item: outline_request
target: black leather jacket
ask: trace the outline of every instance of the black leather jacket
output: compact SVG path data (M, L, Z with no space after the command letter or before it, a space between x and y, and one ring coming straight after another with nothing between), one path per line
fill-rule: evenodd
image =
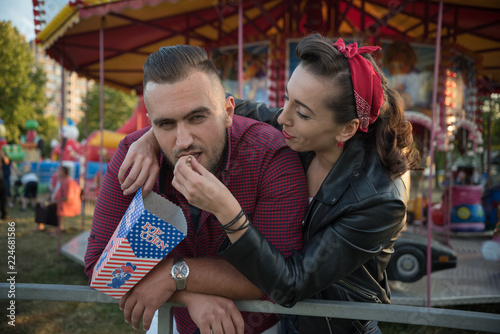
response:
M291 307L298 301L309 298L364 302L390 303L390 292L385 271L396 239L405 222L407 195L406 187L401 179L392 180L375 152L366 149L361 141L357 141L346 149L328 175L310 205L304 221L305 244L302 250L296 252L286 259L256 229L250 228L234 245L226 241L221 247L221 255L276 302L284 306ZM300 333L360 333L367 321L355 321L348 319L328 319L317 317L299 317ZM261 120L276 125L280 109L272 109L263 104L237 100L236 113ZM301 156L306 170L314 153L308 153Z

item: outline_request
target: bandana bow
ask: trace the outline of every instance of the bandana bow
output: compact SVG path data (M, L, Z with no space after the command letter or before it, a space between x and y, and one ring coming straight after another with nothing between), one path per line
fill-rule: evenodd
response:
M333 44L348 60L351 72L351 76L355 98L357 114L360 121L359 131L368 132L368 125L372 123L377 119L381 107L384 102L384 95L381 82L381 78L379 74L374 68L371 62L360 55L364 53L371 53L381 49L379 46L366 46L359 48L356 42L346 46L343 40L339 39Z

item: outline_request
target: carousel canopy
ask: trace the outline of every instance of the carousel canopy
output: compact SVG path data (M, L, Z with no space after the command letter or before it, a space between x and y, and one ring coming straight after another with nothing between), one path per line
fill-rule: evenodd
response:
M105 84L127 90L134 89L140 91L142 84L142 67L146 58L161 46L180 44L200 45L208 49L238 43L238 1L174 0L165 1L157 0L100 0L83 0L71 1L58 12L45 26L42 21L44 1L33 0L37 32L37 41L45 49L46 53L68 69L88 78L99 79L99 68L100 32L102 27ZM419 1L353 0L325 1L247 0L242 2L243 9L244 41L249 42L286 37L301 37L312 30L333 36L353 36L375 43L384 38L409 42L434 43L436 37L439 1L435 0ZM444 0L442 40L452 42L472 52L477 56L479 72L485 79L484 84L497 91L500 87L500 1L490 0Z

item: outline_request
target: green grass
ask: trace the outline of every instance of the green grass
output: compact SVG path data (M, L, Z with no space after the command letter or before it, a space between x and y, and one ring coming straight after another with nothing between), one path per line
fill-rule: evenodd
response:
M138 333L132 327L124 322L122 313L116 304L38 301L16 300L16 327L8 326L5 311L9 304L9 300L0 300L0 306L2 318L0 322L0 333L34 333L39 334L68 333ZM58 253L57 248L58 244L57 235L46 232L40 232L34 231L34 211L29 209L25 212L20 211L18 206L9 210L10 217L9 221L15 222L16 232L16 283L23 283L66 284L73 285L88 285L88 280L82 266ZM462 331L453 329L389 323L380 323L380 328L384 334L419 333L443 334L448 333L475 333L471 331ZM6 282L7 264L7 228L7 221L0 221L0 254L3 258L0 262L0 276L1 282ZM62 245L81 232L81 217L66 218L65 222L66 232L62 232ZM500 314L500 303L498 304L472 305L452 308L473 311L495 313ZM85 220L85 228L90 229L91 217L87 216Z
M10 220L0 222L0 253L2 257L0 264L0 274L1 282L6 282L7 264L7 237L8 227L7 222L15 222L16 232L16 283L32 283L82 285L88 285L88 280L81 265L58 253L58 241L56 233L34 231L36 225L34 221L34 210L29 209L25 212L20 211L19 204L9 210ZM16 315L15 328L7 324L6 310L9 305L9 300L0 300L0 306L2 317L0 321L0 333L34 333L39 334L54 333L138 333L132 327L124 322L122 313L116 304L16 300ZM64 223L67 230L60 235L62 245L81 232L81 216L72 218L66 218ZM90 229L91 217L86 216L85 221L85 228Z

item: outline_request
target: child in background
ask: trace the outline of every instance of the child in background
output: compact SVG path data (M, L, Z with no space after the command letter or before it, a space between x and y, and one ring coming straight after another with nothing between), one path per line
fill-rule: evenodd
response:
M24 173L21 178L21 182L24 187L24 192L22 200L22 212L26 211L27 207L28 201L31 201L31 205L33 209L36 207L37 194L38 190L38 183L39 181L37 176L31 169L30 165L25 165L23 169Z

